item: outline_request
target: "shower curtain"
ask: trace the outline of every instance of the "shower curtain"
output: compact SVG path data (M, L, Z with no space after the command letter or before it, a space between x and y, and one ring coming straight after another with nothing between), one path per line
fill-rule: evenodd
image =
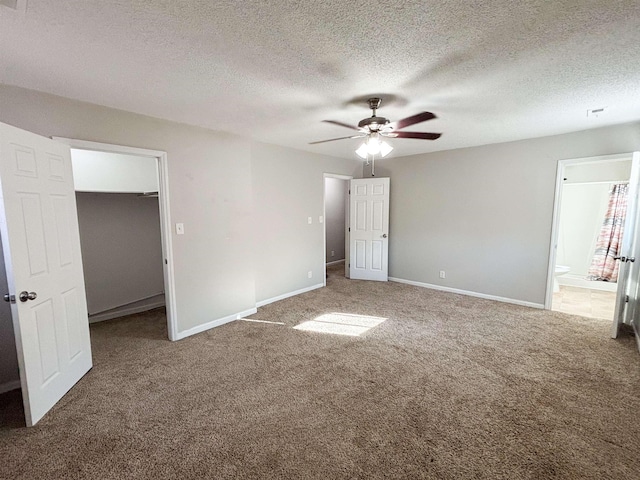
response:
M597 240L595 252L588 273L588 280L616 282L618 277L619 263L614 257L619 256L622 243L622 239L627 207L627 202L628 184L615 184L610 193L608 208Z

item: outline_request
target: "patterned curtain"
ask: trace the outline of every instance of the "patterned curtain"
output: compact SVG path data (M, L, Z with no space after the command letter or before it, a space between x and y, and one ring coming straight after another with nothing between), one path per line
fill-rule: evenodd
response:
M627 207L627 202L628 184L616 184L611 191L607 211L597 240L595 252L588 273L588 280L616 282L618 277L619 262L613 258L620 255L620 249L622 245L622 239Z

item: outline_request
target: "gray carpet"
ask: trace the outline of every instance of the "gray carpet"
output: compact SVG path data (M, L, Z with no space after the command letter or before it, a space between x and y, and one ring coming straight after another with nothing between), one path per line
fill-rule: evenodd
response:
M163 310L91 325L95 367L34 429L23 428L18 394L0 395L0 477L24 479L199 478L402 479L640 479L640 420L640 359L632 336L609 340L609 322L532 309L393 283L349 281L339 275L339 267L331 270L328 287L263 307L248 321L238 321L175 343L168 342ZM336 312L387 319L357 337L293 329L313 319L312 327L350 329L368 325L371 318L329 315Z

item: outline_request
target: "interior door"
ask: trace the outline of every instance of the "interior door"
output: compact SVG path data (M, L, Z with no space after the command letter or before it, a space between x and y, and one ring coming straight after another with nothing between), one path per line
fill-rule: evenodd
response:
M5 299L11 303L23 399L27 426L33 426L92 366L88 320L74 188L69 147L49 139L0 123L0 229L9 290Z
M355 279L382 281L388 281L388 249L389 215L389 178L368 178L350 180L350 261L349 266L350 278Z
M639 295L640 273L640 223L638 219L638 197L640 190L640 152L633 152L632 166L629 184L627 210L623 234L619 270L614 322L612 328L612 337L616 338L618 334L620 325L624 323L632 325L638 334L640 330L640 325L637 314L640 310L637 305L640 301Z

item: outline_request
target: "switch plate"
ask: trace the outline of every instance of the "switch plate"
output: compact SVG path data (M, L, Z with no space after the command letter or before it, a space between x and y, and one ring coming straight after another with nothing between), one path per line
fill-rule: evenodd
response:
M312 217L308 217L308 224L312 224Z
M335 251L331 250L331 256L332 258L335 254Z
M319 223L322 224L323 222L323 216L319 216Z
M183 235L184 233L184 224L182 223L176 223L175 228L176 226L176 234L179 235Z
M308 278L312 278L312 271L308 271Z

